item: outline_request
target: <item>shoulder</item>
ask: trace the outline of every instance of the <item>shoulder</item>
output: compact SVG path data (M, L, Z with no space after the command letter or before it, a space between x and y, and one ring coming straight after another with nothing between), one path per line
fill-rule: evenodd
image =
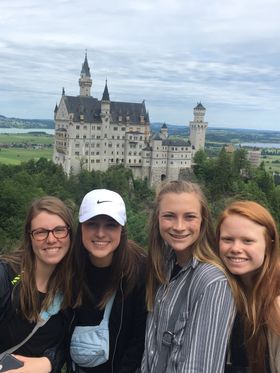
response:
M209 285L213 284L213 283L222 281L223 282L227 282L227 279L225 273L215 265L209 263L205 263L197 261L194 267L193 278L197 281L205 282Z
M2 260L0 260L0 278L1 288L3 285L1 284L9 283L13 278L15 274L10 265L6 262Z

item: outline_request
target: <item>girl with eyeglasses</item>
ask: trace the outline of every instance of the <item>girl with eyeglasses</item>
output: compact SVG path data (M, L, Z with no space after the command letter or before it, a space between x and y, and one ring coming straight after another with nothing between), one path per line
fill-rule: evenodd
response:
M64 362L66 340L73 315L70 307L74 307L73 294L75 293L73 277L74 270L73 221L71 212L61 200L55 197L45 196L34 201L29 208L25 222L23 239L19 250L0 256L0 358L7 352L12 353L24 365L16 370L17 373L59 373ZM76 297L76 305L79 303Z

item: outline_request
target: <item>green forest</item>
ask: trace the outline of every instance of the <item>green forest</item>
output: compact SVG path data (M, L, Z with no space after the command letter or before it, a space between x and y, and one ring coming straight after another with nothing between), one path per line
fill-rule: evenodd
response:
M16 248L22 236L23 224L27 209L31 201L37 197L45 195L51 195L59 197L70 206L77 221L78 208L83 197L87 192L95 188L108 188L121 194L126 202L128 219L128 228L129 238L133 239L143 246L147 248L148 222L149 213L152 207L155 191L151 189L146 181L134 179L131 170L120 166L110 168L106 172L94 171L90 172L84 171L77 175L66 176L61 167L56 165L51 161L44 158L37 160L32 160L16 165L10 165L0 164L0 250L4 252ZM233 199L249 199L257 201L265 206L271 211L279 226L280 218L280 186L276 186L272 177L265 169L263 164L257 168L251 168L247 160L245 149L238 149L232 154L227 153L223 148L217 157L209 158L204 151L199 151L195 154L193 171L182 178L198 182L203 188L207 196L214 220L229 201Z

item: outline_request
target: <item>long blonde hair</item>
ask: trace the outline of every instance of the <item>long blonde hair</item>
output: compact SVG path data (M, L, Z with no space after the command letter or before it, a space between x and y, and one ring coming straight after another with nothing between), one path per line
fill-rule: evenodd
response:
M250 361L253 371L261 372L265 370L265 357L267 346L267 340L266 338L267 328L273 330L276 334L280 335L280 317L279 308L277 305L277 298L280 293L280 269L279 236L275 221L266 208L255 202L247 201L236 201L230 204L223 212L219 218L216 231L217 242L219 242L222 223L228 216L237 215L244 217L257 224L264 227L264 233L266 246L264 262L255 275L252 288L248 291L244 286L239 277L228 272L231 279L232 290L238 309L244 321L245 337Z
M148 271L147 290L146 295L148 310L151 310L153 305L155 293L159 285L166 283L167 279L166 264L170 250L166 245L160 234L159 225L159 210L161 201L164 195L171 193L179 194L186 193L195 193L201 205L201 215L202 219L199 238L195 243L193 249L193 256L202 262L210 263L217 266L224 272L224 268L215 250L215 242L211 216L206 199L199 185L195 183L184 181L171 181L161 185L156 197L153 210L150 217L149 247L148 256Z

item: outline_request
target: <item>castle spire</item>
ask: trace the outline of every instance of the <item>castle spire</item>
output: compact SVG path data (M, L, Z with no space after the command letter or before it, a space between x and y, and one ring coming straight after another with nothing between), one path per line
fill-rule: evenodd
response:
M87 57L87 49L85 52L85 58L83 63L79 81L80 89L80 96L91 96L91 91L92 81L91 77L90 70Z
M107 85L107 78L106 81L105 86L102 98L102 101L110 101L109 93Z

